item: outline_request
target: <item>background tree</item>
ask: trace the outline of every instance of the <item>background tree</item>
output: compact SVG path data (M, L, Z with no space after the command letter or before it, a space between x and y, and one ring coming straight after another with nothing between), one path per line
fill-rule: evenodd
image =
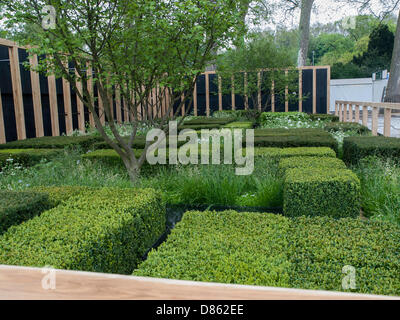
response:
M188 100L192 100L191 94L197 77L213 57L213 50L228 45L240 35L242 22L237 2L232 0L210 1L170 0L166 1L144 0L137 1L123 0L6 0L8 25L32 26L37 32L19 34L18 41L24 45L30 45L30 53L41 57L38 71L67 79L81 100L93 115L96 127L104 139L121 157L132 180L136 179L145 160L151 142L146 142L142 155L136 159L132 148L136 139L139 122L143 118L152 126L168 132L168 121L179 115L185 102L179 99L184 91ZM112 102L110 98L115 88L121 91L124 106L133 121L133 129L128 139L122 137L115 126ZM54 28L43 29L42 24L44 16L43 7L49 4L56 8L56 23ZM93 80L103 101L104 114L96 106L96 100L87 85L89 79ZM103 115L105 117L113 135L113 139L107 135L100 119ZM168 99L169 108L163 117L159 117L163 99ZM157 97L150 100L150 94L159 88ZM82 82L83 90L77 90L76 82ZM93 69L93 74L88 73L88 65ZM177 102L179 105L175 111L173 107ZM70 66L74 67L76 71L71 72ZM186 113L191 111L186 108Z
M395 102L400 102L400 11L399 13L397 27L394 44L391 64L390 75L386 95L386 101Z

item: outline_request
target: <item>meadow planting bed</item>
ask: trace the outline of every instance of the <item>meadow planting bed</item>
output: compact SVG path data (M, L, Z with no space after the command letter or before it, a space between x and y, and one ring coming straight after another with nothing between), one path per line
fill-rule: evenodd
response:
M96 134L73 137L46 137L8 143L0 146L0 264L43 267L47 265L64 269L140 275L166 278L296 288L342 291L343 267L350 266L356 270L356 292L392 295L400 295L400 170L398 164L400 145L396 139L370 136L370 132L358 124L342 124L332 115L278 114L238 111L221 111L211 118L191 117L184 121L180 129L242 129L255 127L254 172L247 176L236 176L235 165L145 165L136 181L131 182L119 156ZM143 151L146 135L140 135L133 146L138 157ZM199 141L198 148L200 155L203 141ZM199 208L192 212L186 208Z

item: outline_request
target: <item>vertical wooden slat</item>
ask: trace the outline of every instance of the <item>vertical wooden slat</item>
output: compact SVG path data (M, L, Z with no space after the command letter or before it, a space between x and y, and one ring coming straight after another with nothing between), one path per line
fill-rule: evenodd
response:
M358 123L359 123L360 119L360 109L359 105L355 105L355 122Z
M330 97L331 99L330 95L331 89L330 91L331 77L331 66L328 66L327 75L327 114L331 113L330 112L330 103L331 105Z
M80 96L76 95L77 103L78 123L78 127L79 131L84 132L85 132L85 120L84 105L82 101L79 97ZM80 78L78 73L75 69L76 76L78 80L77 81L76 86L79 93L83 96L83 87L82 82L78 79Z
M338 104L339 103L335 102L335 116L338 116L339 111L338 108Z
M390 137L391 135L391 116L392 112L391 109L387 108L385 108L384 111L384 136L386 137Z
M366 106L361 107L363 108L362 117L362 124L365 126L369 125L368 124L368 107Z
M275 82L273 79L272 83L271 94L271 111L274 112L275 112Z
M258 110L261 111L262 109L262 103L261 86L261 72L258 72Z
M197 116L198 112L198 108L197 93L197 80L194 86L193 98L194 110L194 116Z
M249 109L249 105L248 88L248 75L246 71L244 74L244 84L245 100L245 110L248 110Z
M231 81L232 92L231 94L232 110L236 110L236 105L235 92L234 77L232 74Z
M302 112L303 110L303 100L302 102L303 96L303 73L301 67L299 70L299 112Z
M43 119L42 110L41 96L40 85L39 74L31 69L30 74L31 80L32 94L34 113L36 136L37 137L43 137L44 135ZM37 67L38 63L38 59L37 55L29 56L29 61L32 69L33 68Z
M100 90L98 90L98 111L101 124L104 125L105 123L105 115L104 111L103 100L100 94Z
M349 109L348 122L353 122L353 104L350 103L349 105Z
M348 109L349 109L349 105L350 104L346 103L344 105L344 122L348 122L348 118L349 114Z
M343 122L343 104L341 103L339 103L339 121L342 122Z
M72 111L71 98L70 83L64 77L62 80L63 89L64 109L66 120L66 131L67 135L71 134L73 131ZM68 63L67 61L64 65L65 68L67 68L67 72L69 72Z
M2 102L1 91L0 92L0 143L6 143L6 139L4 123L3 110L2 106Z
M378 134L378 110L380 110L376 107L373 107L372 110L372 134L375 136L379 135Z
M115 90L116 100L116 115L117 121L118 123L122 123L121 103L121 94L120 90L118 86L117 85Z
M286 86L285 89L285 112L289 112L289 102L288 100L289 90L288 86ZM287 81L288 75L288 70L285 70L285 75Z
M222 99L223 95L222 97L222 81L221 76L218 76L218 95L219 107L219 111L222 111L223 110Z
M125 97L124 95L123 102L124 118L124 122L127 123L131 122L130 121L129 116L129 114L128 104Z
M181 111L182 116L184 116L186 112L186 108L185 103L183 103ZM182 93L181 98L181 103L185 101L185 95L186 94Z
M52 128L52 135L55 136L59 136L60 134L59 124L58 109L57 95L56 88L56 79L54 75L49 75L48 78L49 97L50 109L51 120Z
M317 112L317 69L315 68L313 68L313 114L316 114Z
M210 115L210 100L209 83L209 75L207 72L205 75L206 97L206 114L208 118Z
M9 47L10 69L11 73L12 85L13 96L15 115L17 132L18 140L26 139L26 134L25 121L23 100L21 79L18 52L18 47Z
M87 67L87 79L88 77L87 84L88 89L90 96L91 94L91 99L93 102L94 104L94 94L93 81L93 77L92 79L93 74L92 67L91 67L88 62ZM95 127L94 116L93 118L93 114L89 109L89 121L90 125L92 128Z

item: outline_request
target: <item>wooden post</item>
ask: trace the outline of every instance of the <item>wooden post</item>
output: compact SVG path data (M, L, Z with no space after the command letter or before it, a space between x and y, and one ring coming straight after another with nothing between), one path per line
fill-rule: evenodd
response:
M0 92L0 143L6 143L6 139L4 123L3 110L2 105L1 90Z
M342 122L343 122L343 104L341 103L339 103L339 121Z
M35 128L36 132L36 137L43 137L44 135L43 119L42 110L41 96L40 85L39 74L31 69L30 72L32 92L33 105L34 109ZM38 63L38 58L36 54L29 57L29 61L32 69L33 68L37 67Z
M285 89L285 112L289 112L289 102L288 100L289 90L288 86L286 86ZM287 81L288 75L288 70L285 70L285 75Z
M231 78L232 86L231 100L232 102L232 110L236 110L235 92L234 78L233 74Z
M338 110L338 104L339 103L335 102L335 116L338 116L339 111Z
M182 116L184 116L186 111L186 108L185 103L183 103L181 111ZM182 93L181 98L181 102L184 102L185 100L185 95L186 94Z
M48 78L49 97L50 109L51 118L52 130L52 135L55 136L59 136L60 134L59 126L58 107L57 99L56 84L56 80L54 75L49 75Z
M193 98L194 112L194 116L197 116L198 112L198 108L197 93L197 80L194 86Z
M245 110L248 110L249 108L249 102L248 91L247 93L248 89L248 79L247 72L245 72L244 75L244 83L245 99Z
M105 125L105 114L104 109L103 102L102 98L100 94L100 90L98 90L98 110L100 121L102 125Z
M93 77L93 72L91 67L89 63L87 65L87 79L88 77L87 83L89 94L91 95L91 99L94 104L94 93L93 82L92 75ZM89 109L89 122L91 127L93 128L95 127L94 116L93 118L93 114ZM93 106L94 108L94 105Z
M349 106L349 111L348 120L349 122L353 122L353 104L350 103Z
M359 105L355 105L355 122L358 123L359 123L360 119L360 110Z
M365 126L369 125L368 124L368 106L363 106L362 123Z
M313 68L313 114L316 114L317 112L317 80L316 82L317 74L317 69L315 68Z
M344 122L348 122L349 116L349 104L347 103L345 103L344 108Z
M275 112L275 82L273 79L272 83L271 94L271 112Z
M222 111L223 109L223 103L222 86L222 81L221 76L218 76L218 88L219 104L219 111Z
M66 131L67 135L71 134L73 131L72 111L71 100L71 96L70 83L64 78L62 78L63 92L64 105L64 109L66 120ZM64 67L66 68L67 72L69 72L69 70L68 61L64 63Z
M26 134L25 121L23 100L20 70L18 51L18 47L15 46L7 48L9 49L10 66L12 85L15 115L17 132L18 140L26 139Z
M327 114L331 113L330 112L330 91L331 75L331 66L328 66L327 75Z
M119 87L116 86L115 92L116 98L116 115L117 121L118 123L122 123L121 103L121 93Z
M205 77L206 95L206 114L208 118L210 115L210 100L209 83L209 74L207 73L205 73Z
M372 134L375 136L379 135L378 134L378 111L379 109L377 107L373 107L372 112Z
M391 109L387 108L385 108L384 111L384 136L386 137L390 137L391 135Z
M302 94L303 87L303 83L302 85L303 79L302 74L302 70L303 69L299 68L299 112L302 112L303 110L303 103L302 98L303 100L303 92Z
M82 101L79 97L80 96L76 95L77 103L78 123L78 127L79 131L84 132L85 132L85 120L84 105ZM83 87L82 83L79 79L79 75L77 71L75 70L76 75L78 79L76 86L79 93L83 96Z

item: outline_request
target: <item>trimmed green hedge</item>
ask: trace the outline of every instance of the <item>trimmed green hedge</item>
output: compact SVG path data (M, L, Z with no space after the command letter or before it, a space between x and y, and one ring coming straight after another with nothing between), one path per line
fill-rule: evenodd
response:
M369 222L348 218L339 220L326 217L307 218L303 217L292 219L276 215L257 213L238 213L234 211L218 212L187 212L168 238L157 250L153 250L146 261L135 270L134 275L161 278L214 282L323 290L348 291L342 288L342 280L347 275L342 273L342 268L348 264L356 269L356 289L351 291L360 293L394 295L400 295L400 254L399 249L400 230L396 225L374 222Z
M268 157L281 159L279 158L297 157L301 156L318 157L336 157L335 151L330 148L326 147L309 147L287 148L265 148L259 147L261 148L254 148L254 152L255 156Z
M251 121L258 122L261 114L261 112L257 110L252 109L250 110L229 110L217 111L213 113L213 117L216 118L232 118L236 121Z
M327 123L324 128L326 131L333 132L340 132L338 131L344 132L353 131L361 135L364 135L372 132L368 129L369 128L358 123L338 122L334 122L332 123Z
M345 163L341 160L337 158L331 157L308 157L301 156L303 157L295 157L285 158L280 161L279 165L279 169L283 172L289 169L299 168L304 169L324 169L328 170L347 169Z
M314 128L296 128L292 129L276 128L266 128L262 129L255 129L254 134L255 137L274 136L309 136L328 137L332 136L329 133L322 129Z
M378 136L377 137L373 136L365 137L349 137L344 139L343 148L343 160L348 164L356 164L363 158L370 156L376 156L385 159L391 158L392 160L399 161L400 157L400 139Z
M60 269L129 274L137 266L146 250L150 248L165 230L165 206L156 190L148 189L139 190L110 188L95 190L86 194L74 197L60 206L45 212L21 225L11 227L0 239L0 264L42 267L48 265Z
M208 125L206 124L224 125L228 124L236 120L233 116L233 118L221 118L201 117L197 117L197 118L189 120L185 120L184 123L185 126L196 125Z
M77 196L83 196L86 194L92 193L98 189L93 189L88 187L80 186L60 186L62 187L54 186L41 186L37 187L33 187L28 190L30 191L47 194L49 203L54 207L66 202L71 198Z
M0 148L0 169L8 164L6 163L17 163L24 166L30 166L36 164L45 159L49 160L50 159L60 154L60 150L46 149L7 149L1 150Z
M243 129L252 129L254 126L254 122L244 122L236 121L223 126L225 127L223 128L227 128L236 129L234 128Z
M309 114L309 118L313 121L320 121L335 122L339 122L339 116L338 116L331 114Z
M90 149L94 143L98 142L103 141L103 138L94 136L76 136L71 137L67 136L49 137L47 136L39 138L34 138L23 140L15 141L4 144L0 144L0 149L62 149L68 147L74 147L78 146L84 149Z
M46 194L34 192L21 192L4 190L0 190L0 234L3 234L7 229L13 225L17 225L35 216L52 207Z
M361 207L360 182L358 178L352 171L339 169L304 168L286 169L284 188L284 214L291 217L304 216L327 216L335 218L354 217L359 216Z

